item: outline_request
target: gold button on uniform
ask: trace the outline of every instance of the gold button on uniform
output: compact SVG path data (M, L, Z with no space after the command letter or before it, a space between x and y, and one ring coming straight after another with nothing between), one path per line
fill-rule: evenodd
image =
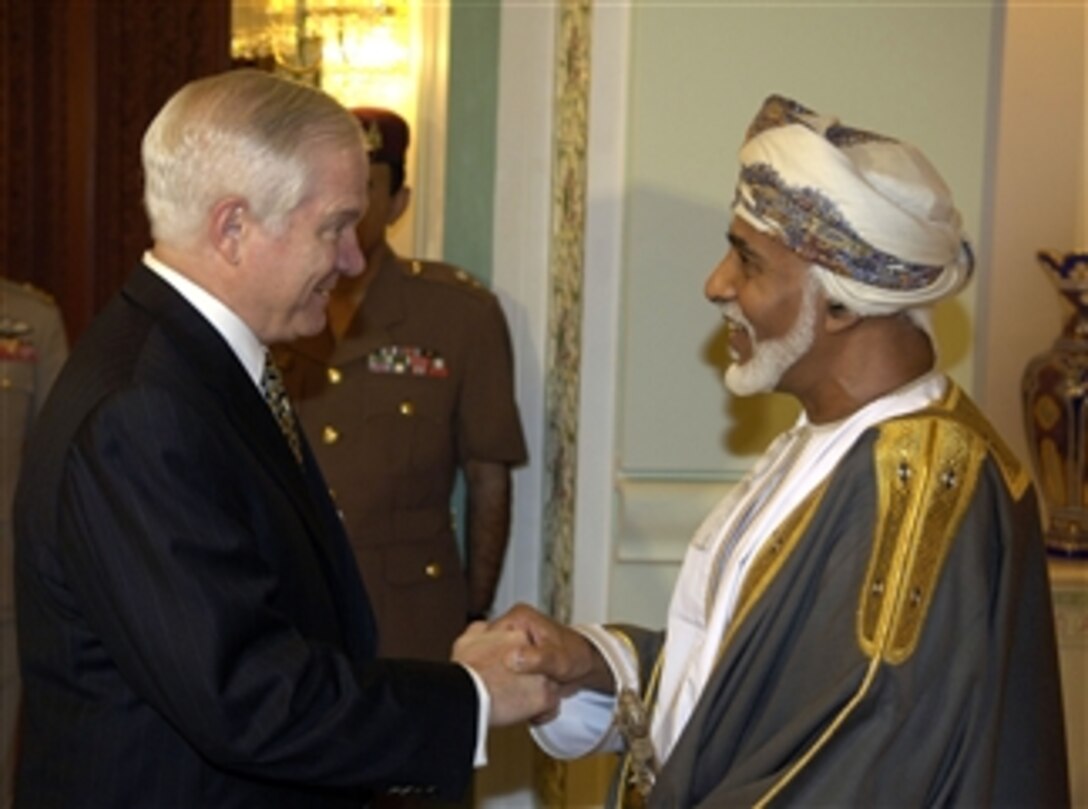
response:
M339 440L340 436L339 432L332 425L326 425L322 431L322 442L326 445L334 444Z
M339 384L342 379L342 374L340 370L333 367L327 368L327 378L330 384Z
M443 572L440 564L435 562L427 564L424 569L425 574L430 578L435 579L439 578Z
M409 400L400 402L399 409L400 414L406 416L412 416L416 410L413 402Z

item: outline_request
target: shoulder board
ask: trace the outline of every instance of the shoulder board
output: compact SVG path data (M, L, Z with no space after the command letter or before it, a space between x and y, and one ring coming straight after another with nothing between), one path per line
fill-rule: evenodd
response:
M5 278L6 279L0 279L3 283L3 291L8 294L25 297L48 306L55 306L55 301L53 296L41 289L29 283L13 281Z
M467 271L452 265L440 262L411 259L407 259L401 262L401 267L404 274L410 277L442 284L468 292L472 292L490 297L491 293L480 281Z

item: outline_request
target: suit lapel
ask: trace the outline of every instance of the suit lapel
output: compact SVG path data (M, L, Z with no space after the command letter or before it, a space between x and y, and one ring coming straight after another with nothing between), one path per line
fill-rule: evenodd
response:
M311 524L316 516L312 505L303 493L301 471L295 462L270 409L224 339L180 294L150 271L142 268L126 283L125 294L138 305L154 313L174 341L186 346L186 350L193 359L193 365L201 369L200 384L217 402L236 430L286 491Z
M279 484L280 493L290 501L301 515L311 541L317 550L344 623L344 640L349 649L360 651L359 635L372 636L372 631L359 632L357 621L372 630L373 620L361 586L350 582L344 577L344 550L349 547L320 471L303 437L304 461L302 467L296 462L269 407L227 343L211 324L174 289L151 271L141 266L126 283L123 293L133 304L152 313L174 341L185 346L194 366L200 368L200 383L208 397L212 398L259 462ZM354 589L362 598L347 600Z

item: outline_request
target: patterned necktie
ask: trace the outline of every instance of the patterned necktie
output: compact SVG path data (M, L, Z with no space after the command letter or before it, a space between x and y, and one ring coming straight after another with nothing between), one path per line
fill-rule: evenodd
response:
M261 379L261 388L265 398L297 462L302 463L301 444L294 416L283 382L282 377L270 354L266 352L264 368Z

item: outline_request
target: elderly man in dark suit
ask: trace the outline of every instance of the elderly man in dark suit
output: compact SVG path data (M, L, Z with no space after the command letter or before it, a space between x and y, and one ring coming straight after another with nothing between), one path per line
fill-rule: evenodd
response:
M367 156L357 123L340 105L320 92L261 73L240 70L194 82L177 93L153 121L144 138L145 199L155 242L139 267L77 345L41 415L15 499L18 617L26 699L24 748L16 800L27 806L358 806L376 792L419 791L453 798L465 790L474 764L485 759L486 728L550 709L555 695L543 678L503 674L500 655L519 633L495 640L474 628L456 642L455 662L376 661L373 615L336 513L265 346L323 329L329 293L339 276L361 273L364 263L353 229L367 207Z

